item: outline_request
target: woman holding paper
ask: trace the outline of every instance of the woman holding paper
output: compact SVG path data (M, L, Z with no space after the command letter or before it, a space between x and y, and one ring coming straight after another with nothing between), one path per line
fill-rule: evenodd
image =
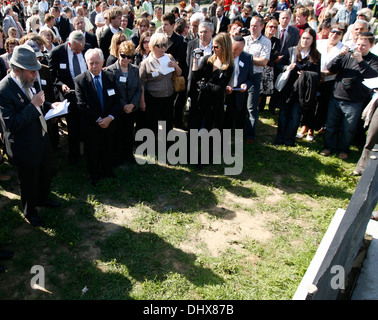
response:
M165 53L168 46L168 38L162 33L156 33L151 36L149 44L150 52L149 56L141 62L139 73L144 89L144 93L146 108L146 127L152 130L156 134L158 130L158 120L165 121L167 133L173 128L173 119L174 101L175 93L173 83L173 72L177 76L181 76L182 71L172 56Z

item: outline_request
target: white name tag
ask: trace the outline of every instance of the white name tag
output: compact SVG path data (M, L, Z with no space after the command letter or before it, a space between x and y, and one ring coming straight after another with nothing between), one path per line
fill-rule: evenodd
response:
M33 87L30 88L33 94L36 94L36 89Z
M156 77L160 74L159 73L158 71L154 71L153 73L152 71L152 76L155 77Z
M115 94L115 90L113 89L108 89L107 92L108 92L108 96L111 96Z
M62 63L59 65L60 69L66 69L66 64Z
M45 79L41 79L41 85L46 85L47 83Z
M244 67L244 63L241 61L239 61L239 65L240 67Z
M121 83L125 83L127 79L125 78L127 77L121 76L120 76L119 80Z

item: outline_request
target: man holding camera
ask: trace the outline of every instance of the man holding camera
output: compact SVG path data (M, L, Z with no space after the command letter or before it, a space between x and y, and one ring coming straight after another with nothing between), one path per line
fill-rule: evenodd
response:
M348 158L351 143L356 131L364 103L370 100L371 93L367 87L362 84L363 80L369 78L373 78L378 76L378 57L369 51L374 44L374 35L369 32L359 34L355 49L352 52L346 45L333 60L328 63L327 69L330 73L337 74L336 76L333 94L330 100L326 124L325 149L319 154L327 156L336 151L339 153L338 157L343 160Z
M199 59L199 66L204 56L212 54L212 35L214 31L214 25L210 22L201 22L199 26L199 38L191 40L188 44L187 50L187 54L186 58L189 71L188 80L188 95L191 100L191 106L189 116L189 128L192 122L195 118L197 114L197 108L196 103L198 98L197 85L194 81L192 84L193 75L192 68L194 55Z

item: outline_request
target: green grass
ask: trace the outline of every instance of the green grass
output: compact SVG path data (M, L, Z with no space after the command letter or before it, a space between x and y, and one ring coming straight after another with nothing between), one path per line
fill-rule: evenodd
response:
M0 275L0 299L180 299L216 299L261 300L291 299L315 252L337 208L346 208L360 178L350 176L361 153L355 146L348 161L341 161L335 156L325 158L318 154L322 147L321 137L312 143L301 141L293 148L273 145L276 118L263 111L258 130L258 138L254 145L244 146L244 171L238 176L224 176L224 166L211 166L201 169L191 165L173 166L154 164L116 170L117 178L102 181L97 188L92 187L86 173L85 160L81 161L77 168L67 166L63 153L55 155L54 166L57 172L52 184L53 197L59 199L63 205L56 210L40 209L40 215L48 222L48 229L33 228L22 218L16 176L9 182L2 183L0 190L0 244L4 247L15 251L14 259L2 262L8 271ZM45 268L45 283L47 292L30 289L31 267L38 264ZM236 238L232 235L243 229L243 223L225 229L224 234L219 229L233 222L240 213L257 222L256 227ZM214 236L224 236L227 240L218 252L213 252L204 236L209 240ZM1 166L1 172L16 172L7 163ZM86 285L88 292L81 292Z

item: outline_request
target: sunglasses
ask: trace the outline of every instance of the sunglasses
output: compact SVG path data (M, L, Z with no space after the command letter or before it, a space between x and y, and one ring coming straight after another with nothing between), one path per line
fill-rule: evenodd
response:
M271 26L268 27L271 28L277 29L279 27L275 26L271 25Z
M128 58L126 59L132 59L133 56L131 55L125 55L127 54L120 53L119 55L124 59Z
M213 45L214 50L215 49L219 49L219 46L217 45Z
M160 44L156 44L155 46L159 48L164 48L162 47L167 48L168 47L168 43L162 43Z
M332 30L331 33L336 33L334 34L341 35L342 33L342 32L338 30Z

